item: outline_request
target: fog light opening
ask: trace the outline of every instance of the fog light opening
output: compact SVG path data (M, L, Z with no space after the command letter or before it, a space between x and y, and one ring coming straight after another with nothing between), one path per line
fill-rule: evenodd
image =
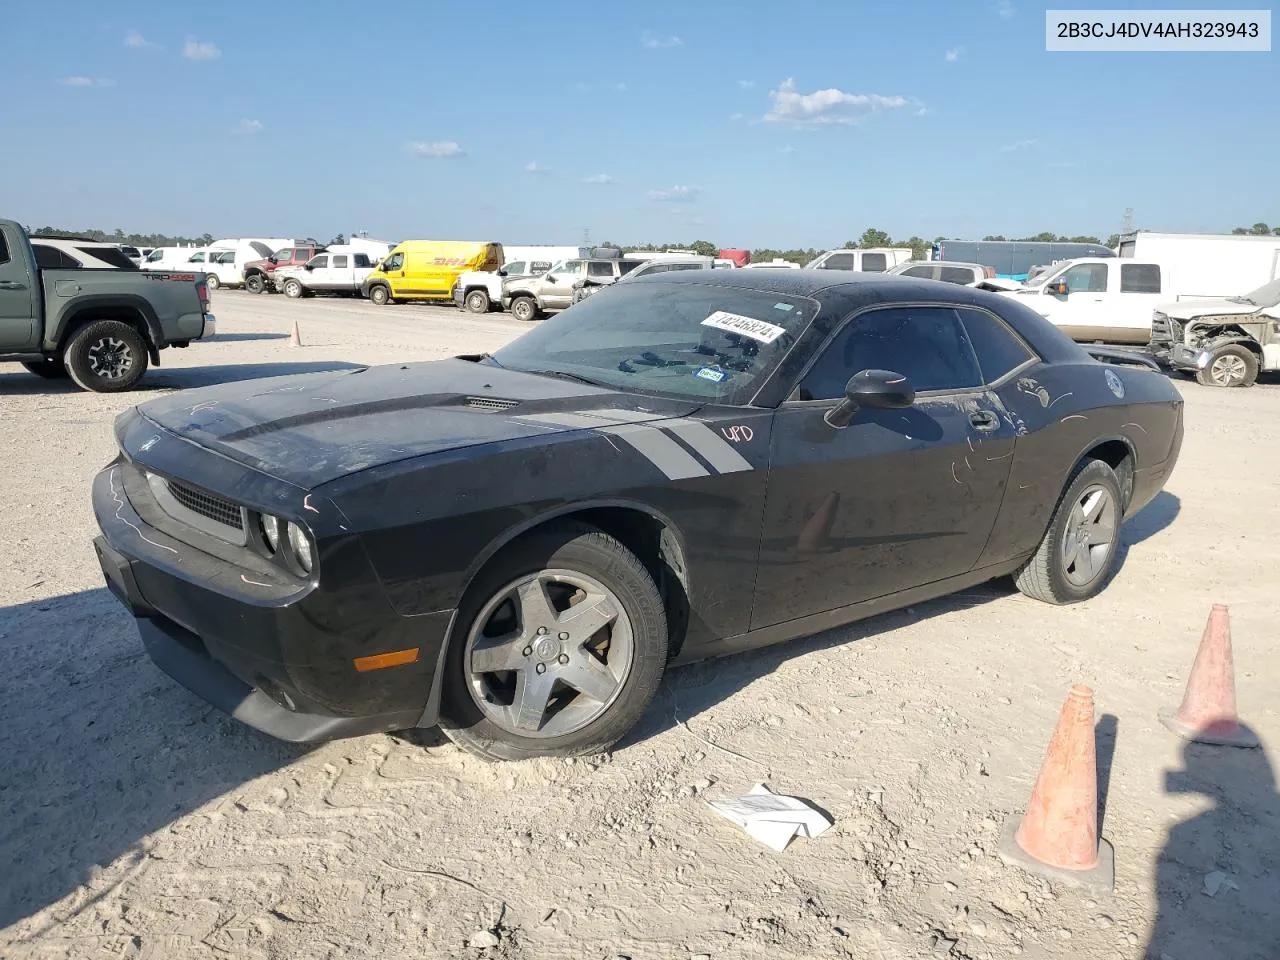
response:
M302 570L308 574L312 572L314 558L311 543L305 531L297 524L290 522L288 526L288 533L289 543L295 559Z

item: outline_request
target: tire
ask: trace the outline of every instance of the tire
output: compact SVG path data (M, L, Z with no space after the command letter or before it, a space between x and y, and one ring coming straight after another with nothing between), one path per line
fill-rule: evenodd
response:
M104 320L90 323L75 333L67 343L63 353L63 360L73 381L84 390L100 393L122 392L133 388L145 373L149 360L146 341L134 328L123 322L112 320Z
M42 378L51 380L69 377L68 371L61 357L51 357L44 360L23 362L22 366L32 373Z
M484 314L490 311L491 303L488 293L482 289L477 289L468 292L464 300L465 307L468 312L479 314Z
M651 576L631 551L605 532L578 522L559 522L522 537L498 554L475 580L461 603L442 675L441 730L461 748L492 761L599 754L611 747L638 722L658 688L667 660L669 637L664 605ZM595 616L576 630L564 604L568 593L574 590ZM491 672L473 673L475 649L485 651L495 666ZM486 644L486 626L500 632L515 631L507 641ZM535 684L527 714L517 717L526 684ZM529 590L529 615L513 601L517 589ZM574 682L597 686L596 697L577 692ZM607 639L604 659L588 651ZM539 600L548 631L536 627ZM532 582L544 585L534 592Z
M512 302L510 310L514 318L522 322L531 322L538 319L540 311L535 300L527 296L518 296Z
M1242 388L1252 386L1256 381L1259 369L1258 359L1250 349L1239 343L1234 343L1221 346L1214 350L1206 367L1196 370L1196 382L1206 386Z
M220 288L221 284L220 280L216 274L206 274L206 285L209 290L216 290Z
M1088 458L1078 465L1056 507L1047 531L1036 552L1015 575L1015 584L1023 594L1047 603L1062 605L1086 600L1101 591L1110 578L1118 549L1125 506L1117 474L1103 461ZM1081 531L1090 537L1083 552L1077 549ZM1090 518L1089 512L1095 504L1098 512ZM1093 499L1100 494L1104 499L1100 503Z
M300 282L295 279L287 279L283 286L283 292L287 297L295 299L301 298L305 292Z
M261 294L266 292L266 282L264 277L260 274L250 274L245 281L245 288L247 292L254 294Z
M380 306L385 305L391 302L389 290L386 286L378 284L370 288L369 293L369 300L374 304Z

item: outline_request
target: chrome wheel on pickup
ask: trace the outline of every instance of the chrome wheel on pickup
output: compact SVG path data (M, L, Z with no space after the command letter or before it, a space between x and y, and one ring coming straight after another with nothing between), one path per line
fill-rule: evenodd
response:
M1196 379L1201 385L1223 387L1247 387L1253 385L1257 377L1259 366L1258 360L1254 353L1242 344L1233 343L1224 345L1212 351L1205 364L1199 367L1196 373Z
M480 289L469 291L465 298L465 303L466 309L470 312L478 314L483 314L488 312L490 308L490 300L487 291Z

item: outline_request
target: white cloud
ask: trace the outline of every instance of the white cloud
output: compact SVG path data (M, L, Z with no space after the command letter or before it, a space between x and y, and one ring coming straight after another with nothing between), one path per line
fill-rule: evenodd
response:
M136 30L131 30L126 36L123 42L125 46L138 49L156 47L156 44L148 40Z
M548 167L542 166L535 161L531 161L525 165L524 169L530 173L546 173L550 172Z
M851 124L859 122L864 116L882 109L895 109L907 105L907 99L901 96L883 96L875 94L852 94L832 87L804 95L796 91L794 79L787 79L777 89L768 93L774 104L763 119L767 122L787 123L796 126L807 126L825 124Z
M994 8L997 15L1002 19L1010 19L1014 17L1016 13L1016 6L1009 0L998 0Z
M239 135L252 135L261 132L264 128L263 123L256 119L250 119L246 118L241 120L233 129L232 132Z
M618 92L627 92L629 86L624 82L620 82L615 85L615 90Z
M649 198L654 201L661 202L670 202L685 203L694 201L701 191L701 187L677 185L669 188L650 191Z
M682 45L682 41L678 36L670 35L659 35L649 31L644 31L641 38L642 45L646 48L651 49L667 49L677 47Z
M750 80L738 80L737 84L740 88L745 90L753 88L755 85L754 81Z
M58 81L61 85L74 88L105 87L109 87L114 85L114 81L106 78L94 78L76 75L62 78Z
M408 144L409 151L418 157L437 158L444 158L461 156L464 152L456 142L450 141L432 141L428 142L418 141Z
M594 185L608 185L616 183L614 178L607 174L601 173L584 178L583 183Z
M964 51L963 47L955 47L947 50L944 55L944 62L953 63L959 60Z
M1001 152L1011 152L1026 149L1038 145L1039 140L1034 138L1015 141L1000 147Z
M925 116L930 114L931 112L929 108L924 106L920 106L915 112L915 116Z
M221 56L221 52L217 45L211 42L202 42L190 39L185 42L183 49L183 56L187 59L194 61L208 61L217 59Z

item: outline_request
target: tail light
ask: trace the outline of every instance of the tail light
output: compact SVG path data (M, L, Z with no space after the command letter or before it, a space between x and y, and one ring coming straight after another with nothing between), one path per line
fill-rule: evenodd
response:
M196 290L202 307L202 312L209 312L210 305L208 292L207 281L201 280L197 282Z
M984 269L984 276L987 280L995 277L995 271L993 267L987 266Z

